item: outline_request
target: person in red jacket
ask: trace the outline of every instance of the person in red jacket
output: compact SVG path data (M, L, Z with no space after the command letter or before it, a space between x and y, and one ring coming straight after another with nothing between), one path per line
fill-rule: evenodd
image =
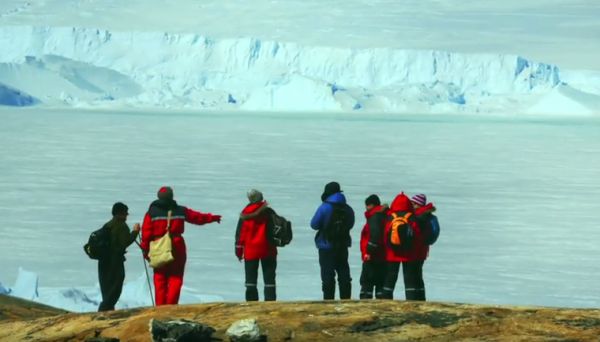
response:
M424 244L420 229L414 217L414 210L410 200L404 193L400 193L393 201L390 207L389 214L395 213L401 216L408 215L408 222L411 228L413 234L412 243L407 247L398 250L392 247L389 240L390 232L392 228L390 219L386 225L384 243L385 241L386 259L388 265L383 290L383 297L387 299L392 299L401 264L402 266L405 290L405 295L407 300L424 300L424 287L422 277L422 262L419 258L419 248L417 246Z
M161 187L158 192L158 199L151 203L149 209L144 218L142 229L142 236L141 247L146 258L148 254L150 242L161 238L167 231L167 215L169 210L172 211L169 231L172 239L172 249L174 261L164 266L154 269L155 301L157 306L178 303L183 280L184 271L186 260L186 246L182 235L184 231L184 222L200 225L213 222L221 222L221 216L208 213L201 213L177 204L173 197L173 190L169 187Z
M427 198L425 194L418 194L411 197L411 201L415 210L415 218L421 230L423 237L423 243L415 245L415 254L416 258L415 262L411 265L414 269L413 273L416 278L415 283L417 286L415 289L415 297L419 300L425 300L425 288L422 273L424 263L428 256L429 250L429 244L424 241L428 238L426 231L431 234L431 230L426 229L430 223L431 217L436 209L432 203L427 203Z
M360 281L361 286L360 295L360 299L372 299L374 294L373 290L375 287L375 298L379 299L383 297L383 285L386 274L386 267L384 243L383 239L388 207L386 205L382 206L379 197L374 194L366 198L365 202L366 210L365 212L366 222L361 233L360 247L363 263Z
M257 284L259 262L262 266L264 286L264 295L265 301L276 301L276 284L275 279L277 262L276 258L277 254L277 248L270 242L271 222L270 218L273 211L269 208L267 202L263 199L263 195L259 190L252 189L247 194L249 203L241 212L236 231L235 242L235 254L239 260L244 260L245 273L246 301L258 301L259 298Z

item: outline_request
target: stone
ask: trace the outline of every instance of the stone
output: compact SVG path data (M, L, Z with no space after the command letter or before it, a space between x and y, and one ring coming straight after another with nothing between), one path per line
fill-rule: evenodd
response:
M229 337L231 342L250 342L265 341L266 337L261 335L259 327L255 319L243 319L238 321L237 321L230 326L226 332L227 336Z
M215 331L215 329L207 325L200 323L181 319L179 320L168 320L164 321L153 319L150 322L150 331L153 342L196 342L213 341L212 335Z

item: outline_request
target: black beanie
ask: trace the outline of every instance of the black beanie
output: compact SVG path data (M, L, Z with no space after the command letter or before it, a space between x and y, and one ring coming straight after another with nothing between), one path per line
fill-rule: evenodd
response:
M372 194L365 199L365 205L374 205L376 206L381 205L380 199L379 198L376 194Z
M331 182L325 185L323 194L321 196L321 200L324 202L327 198L333 194L340 192L342 192L340 185L338 182Z
M121 202L118 202L114 204L112 208L112 215L115 216L121 214L126 214L128 211L128 206Z

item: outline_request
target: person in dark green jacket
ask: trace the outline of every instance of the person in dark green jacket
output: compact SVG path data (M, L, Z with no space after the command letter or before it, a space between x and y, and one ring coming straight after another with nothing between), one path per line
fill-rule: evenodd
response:
M110 238L110 246L107 254L99 260L98 267L99 280L102 297L102 301L99 306L98 311L106 311L113 310L121 294L125 277L124 260L127 247L133 243L139 234L140 228L139 223L135 223L131 232L126 222L128 214L128 207L119 201L113 205L112 212L113 218L104 225L103 229L108 229Z

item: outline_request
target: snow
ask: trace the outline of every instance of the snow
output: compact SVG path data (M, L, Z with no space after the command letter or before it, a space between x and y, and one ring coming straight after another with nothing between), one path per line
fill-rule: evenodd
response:
M19 268L17 280L13 288L11 288L10 294L14 296L29 300L32 300L38 297L38 275L32 272Z
M234 256L234 237L238 214L246 203L246 190L258 187L275 209L293 223L294 242L280 249L277 274L279 300L315 300L321 298L318 259L309 222L319 203L324 183L338 181L358 216L349 257L353 279L353 298L357 298L361 262L357 243L363 223L364 198L375 192L387 203L399 192L424 193L436 204L443 231L424 267L429 300L473 303L591 307L600 306L600 266L596 253L599 242L600 187L597 178L600 143L598 117L495 117L427 115L392 115L272 113L214 113L50 110L31 109L1 109L0 146L12 146L1 153L0 186L3 190L0 207L4 227L0 241L0 282L14 285L19 266L39 274L39 297L71 302L58 291L78 288L93 302L98 302L97 263L86 256L81 248L91 232L109 220L112 203L123 200L130 208L129 225L140 221L161 185L172 185L177 201L196 210L224 215L222 223L203 226L186 225L187 263L184 283L190 296L184 298L187 303L210 301L243 301L244 293L243 265ZM138 247L132 244L126 256L126 283L137 284L125 292L119 305L134 306L146 299L144 264ZM395 295L402 299L401 281Z
M38 277L36 273L19 268L19 271L15 285L11 288L5 288L0 284L0 294L6 294L17 297L76 312L90 312L97 311L99 305L102 299L98 283L94 286L71 287L67 288L57 287L46 287L38 288L39 284ZM151 306L152 302L148 285L148 281L145 272L136 279L125 283L119 301L116 306L116 309L122 309L146 306ZM203 295L199 294L194 289L184 286L180 300L181 304L190 303L215 302L224 300L220 296ZM150 282L153 291L152 279Z
M179 0L168 5L158 0L1 0L0 5L0 175L0 214L6 227L0 240L0 280L16 284L10 289L0 286L0 293L7 292L76 311L94 311L99 300L95 263L84 256L80 246L106 219L113 201L122 200L129 203L132 221L140 220L159 185L174 185L178 200L192 207L225 215L223 225L187 229L189 256L182 303L243 299L243 267L232 254L232 231L247 188L260 187L277 210L294 222L295 243L281 250L278 283L281 300L320 298L312 230L307 226L324 183L338 179L358 213L367 194L378 192L389 201L399 190L425 192L437 203L444 231L425 268L429 299L486 303L598 307L600 300L596 247L600 241L597 229L600 195L596 180L600 102L600 5L587 0L480 1L396 0L296 0L216 1ZM150 305L141 256L134 246L128 253L126 285L118 307ZM358 251L351 249L353 279L359 279ZM57 236L65 248L56 252ZM461 114L486 114L473 119Z
M33 105L40 102L30 95L2 84L0 82L0 105L20 107Z
M482 54L461 54L430 50L403 50L387 48L359 49L311 46L247 38L217 40L195 34L173 34L162 32L124 32L68 27L41 28L21 26L0 28L0 45L14 47L0 52L0 78L4 83L28 93L51 105L150 107L191 108L218 110L287 111L336 111L405 112L426 111L435 112L485 112L500 99L507 98L518 106L499 108L502 112L517 111L535 94L550 92L561 83L559 70L557 66L532 61L516 55Z
M167 8L159 1L72 0L68 2L51 0L38 3L16 0L6 0L0 7L0 48L0 77L0 82L17 91L34 96L44 107L111 108L118 110L137 108L161 108L218 111L319 111L379 113L507 113L556 114L551 105L535 105L543 97L551 97L562 108L572 108L568 114L597 114L596 105L584 96L556 96L553 89L563 82L578 91L600 96L600 80L597 76L600 27L597 20L600 8L587 1L546 0L494 2L462 1L459 6L432 0L388 1L260 1L245 3L182 0ZM326 88L334 84L343 90L329 94Z

